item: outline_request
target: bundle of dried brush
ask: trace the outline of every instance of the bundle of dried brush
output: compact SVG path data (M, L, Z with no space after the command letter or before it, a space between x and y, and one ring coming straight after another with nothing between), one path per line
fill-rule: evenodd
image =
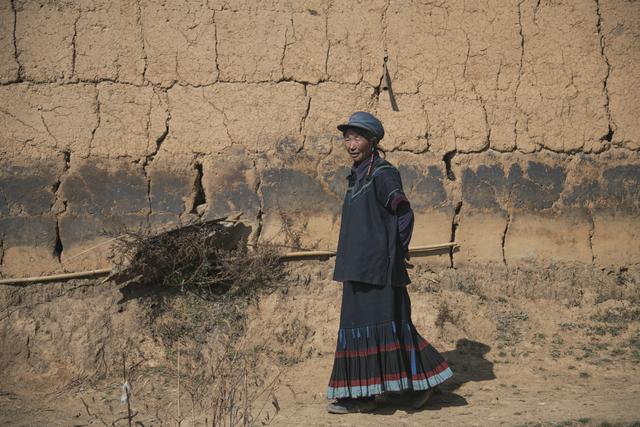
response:
M252 247L250 251L246 246L247 227L239 223L225 223L218 221L203 221L175 227L168 231L153 233L147 230L139 231L126 230L120 233L116 243L114 264L116 272L109 278L120 284L138 283L142 285L169 287L211 296L224 294L228 296L252 295L256 290L275 286L284 274L280 260L281 254L273 247L266 245Z

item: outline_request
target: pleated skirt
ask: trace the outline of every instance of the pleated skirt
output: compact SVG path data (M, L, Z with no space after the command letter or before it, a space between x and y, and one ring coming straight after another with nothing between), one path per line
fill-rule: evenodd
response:
M356 282L344 282L343 289L341 316L333 367L327 394L329 399L367 397L388 391L425 390L442 383L453 374L447 363L439 352L418 333L411 320L411 308L409 296L405 287L382 287Z

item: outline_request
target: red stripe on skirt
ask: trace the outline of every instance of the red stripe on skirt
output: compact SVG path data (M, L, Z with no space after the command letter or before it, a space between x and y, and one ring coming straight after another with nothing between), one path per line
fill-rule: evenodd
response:
M411 377L415 381L422 380L430 378L442 372L448 368L449 366L447 362L443 361L439 366L430 371L428 371L424 373L419 373Z
M365 386L380 385L382 382L380 376L367 379L341 380L330 380L329 386L334 388L343 387L360 387ZM447 362L442 362L438 367L430 371L412 376L413 381L423 380L431 378L436 375L445 370L449 367ZM384 381L396 381L408 378L408 374L404 372L397 374L392 374L384 375Z
M335 358L356 357L364 357L380 353L394 351L400 349L401 347L399 343L390 344L362 350L336 351L335 354ZM422 340L418 345L418 350L420 351L427 347L429 344L426 340ZM402 347L403 351L410 351L416 349L412 344Z
M382 382L381 377L374 377L369 379L361 380L330 380L329 386L334 388L347 386L351 387L355 387L376 385L380 385ZM384 381L396 381L402 379L407 379L409 376L405 373L400 374L392 374L384 375Z

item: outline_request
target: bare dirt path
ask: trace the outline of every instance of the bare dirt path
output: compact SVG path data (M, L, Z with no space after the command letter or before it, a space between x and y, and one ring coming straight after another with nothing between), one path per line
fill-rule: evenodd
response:
M401 396L390 396L382 399L375 414L330 415L326 411L325 387L331 368L331 355L312 358L285 371L277 393L280 411L269 425L278 426L489 426L497 425L512 426L565 426L640 425L640 386L638 365L626 364L603 369L575 370L558 365L551 367L545 363L544 371L539 370L543 364L535 360L527 364L484 364L485 371L461 372L442 388L422 410L414 411L404 404ZM103 410L102 418L111 421L104 411L106 398L110 396L111 404L117 408L119 404L113 397L118 393L117 384L92 389L80 387L57 394L23 396L11 393L0 393L0 425L15 426L83 426L104 425L97 417L90 416ZM151 419L148 415L144 425L176 425L175 419ZM191 421L188 417L180 425L191 426ZM204 425L204 419L197 418L195 425ZM120 420L115 425L126 425L126 420ZM176 391L167 388L166 393L170 395ZM85 409L82 399L89 405ZM152 412L148 408L142 412Z
M460 271L418 274L411 290L412 318L419 332L441 352L454 369L454 375L421 411L412 411L399 396L385 396L374 414L331 415L326 412L326 387L331 370L339 313L340 287L328 279L324 268L297 269L290 285L264 296L248 310L244 350L261 356L254 379L269 381L280 371L279 381L254 404L256 425L301 426L456 425L465 426L603 426L640 426L640 311L637 273L603 273L582 279L573 271L552 280L534 276L514 282L511 277L467 275ZM121 290L112 286L77 288L70 284L19 290L6 297L13 314L0 322L2 361L0 376L0 426L61 426L128 425L120 399L122 382L120 351L125 336L130 363L145 360L132 382L134 418L145 426L211 425L211 414L202 395L190 401L188 376L202 372L203 366L182 367L180 378L176 373L174 348L162 345L159 327L202 327L202 313L186 299L178 298L164 316L149 324L144 299L121 302ZM185 322L189 313L196 314L193 325ZM216 389L208 388L205 396L212 396ZM181 392L176 389L181 377Z
M326 413L325 387L331 368L331 355L322 358L309 360L297 366L286 374L279 394L282 410L275 419L273 425L356 426L390 425L423 426L451 425L470 426L505 425L512 426L535 424L554 425L569 425L570 420L577 425L599 425L605 422L631 424L640 422L640 382L638 365L628 364L585 370L570 369L553 361L535 360L520 364L486 364L484 372L459 372L421 411L413 411L398 398L384 399L375 414L333 415Z

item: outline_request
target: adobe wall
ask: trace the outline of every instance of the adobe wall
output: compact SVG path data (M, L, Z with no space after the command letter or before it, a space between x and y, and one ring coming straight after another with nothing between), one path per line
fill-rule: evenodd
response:
M240 212L255 240L294 243L298 235L304 248L333 248L336 244L341 200L349 164L334 127L356 109L371 111L382 119L388 132L382 144L389 160L399 167L417 218L413 245L440 243L454 239L462 244L461 251L426 259L437 266L546 265L565 262L599 266L638 266L640 256L640 1L413 1L390 0L325 2L317 0L95 1L12 0L0 4L0 258L3 277L25 276L109 266L107 245L85 252L108 238L103 235L126 227L159 227L196 217L217 218ZM399 111L393 111L383 80L385 58Z

